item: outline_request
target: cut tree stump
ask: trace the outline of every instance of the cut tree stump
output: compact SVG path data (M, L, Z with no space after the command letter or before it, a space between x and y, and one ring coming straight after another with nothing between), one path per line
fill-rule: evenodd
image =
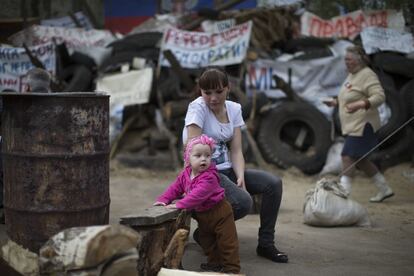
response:
M137 269L140 276L155 276L163 266L169 268L177 268L181 262L184 251L185 243L187 239L190 228L190 221L191 217L189 212L176 209L169 209L163 206L154 206L143 210L142 213L126 216L121 218L120 223L129 226L140 234L142 238L141 242L137 248L139 257Z

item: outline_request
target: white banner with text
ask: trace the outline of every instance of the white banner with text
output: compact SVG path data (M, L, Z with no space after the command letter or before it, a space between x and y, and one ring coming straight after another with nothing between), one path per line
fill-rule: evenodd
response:
M171 50L182 67L187 68L196 68L212 66L221 66L241 63L245 57L249 43L251 32L252 22L251 21L226 29L221 32L214 33L196 32L192 32L181 30L174 28L169 28L164 32L161 49L160 62L162 66L170 66L168 60L163 56L162 52L166 50Z

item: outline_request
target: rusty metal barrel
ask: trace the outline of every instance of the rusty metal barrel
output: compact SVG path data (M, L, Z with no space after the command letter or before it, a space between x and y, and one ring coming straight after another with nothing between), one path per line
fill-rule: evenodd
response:
M4 208L7 233L10 239L36 253L48 238L66 228L80 226L108 224L110 199L109 194L109 96L95 93L80 93L0 93L3 100L2 127L3 145L2 149L4 169Z

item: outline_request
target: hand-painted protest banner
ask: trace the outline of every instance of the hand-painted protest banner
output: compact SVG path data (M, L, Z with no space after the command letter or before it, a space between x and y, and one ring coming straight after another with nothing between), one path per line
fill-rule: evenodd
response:
M169 62L165 58L161 52L165 50L171 50L183 68L197 68L211 66L220 66L241 63L245 57L249 43L251 32L252 22L250 21L242 24L237 25L222 32L216 33L190 32L174 28L169 28L164 32L161 49L160 62L162 66L170 66Z
M330 20L324 20L317 16L309 12L304 13L301 18L301 31L303 35L319 37L345 37L353 39L361 32L363 28L370 26L376 26L386 28L392 28L402 30L405 24L402 12L398 12L394 10L381 10L365 12L358 10L342 16L334 17Z
M109 43L115 39L109 31L99 30L87 30L80 28L73 28L55 27L34 25L13 35L9 38L15 46L21 47L25 43L29 46L33 46L50 42L55 39L57 44L64 42L69 49L74 49L88 47L104 47Z
M11 91L18 92L25 91L26 82L25 75L28 71L34 67L31 62L24 48L4 47L0 47L0 91ZM55 74L55 62L56 58L54 45L50 43L29 47L29 49L34 56L38 58L50 73Z
M377 27L369 27L364 29L361 33L361 37L364 48L367 54L371 54L380 51L393 51L403 53L407 53L414 52L414 42L413 37L411 33L403 32L396 30Z

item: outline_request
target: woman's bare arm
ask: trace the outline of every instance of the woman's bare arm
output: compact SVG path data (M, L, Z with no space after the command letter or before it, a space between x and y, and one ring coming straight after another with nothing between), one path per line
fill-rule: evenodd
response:
M233 169L237 178L237 185L242 188L245 189L244 175L245 167L245 162L242 151L242 140L241 131L240 127L236 127L238 128L235 128L233 137L230 144L231 158L232 163L233 165Z
M192 124L187 126L187 140L189 140L195 137L202 135L202 129L198 126L196 124ZM188 141L185 141L185 145L187 142Z

